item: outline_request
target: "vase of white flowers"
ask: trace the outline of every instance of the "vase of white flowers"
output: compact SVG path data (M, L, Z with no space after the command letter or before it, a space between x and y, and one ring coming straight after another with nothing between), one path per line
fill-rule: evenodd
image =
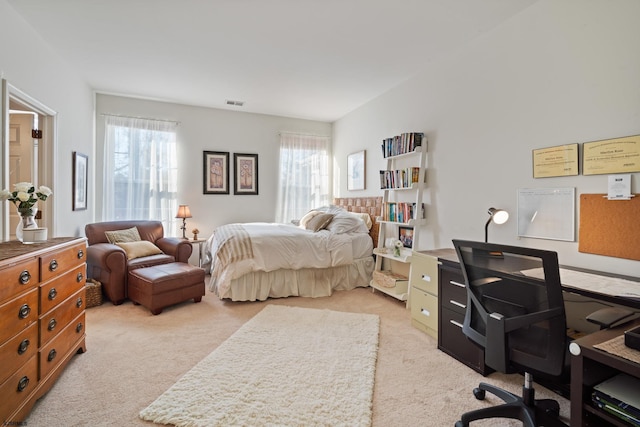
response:
M40 186L37 190L32 183L26 182L21 182L14 185L14 191L12 192L5 190L0 191L0 200L8 200L14 203L20 217L16 230L16 237L19 241L23 241L23 229L39 228L34 219L37 212L36 202L40 200L45 202L52 193L51 189L45 186Z
M400 257L401 253L401 250L403 246L403 244L400 240L396 240L394 244L394 256L396 257Z

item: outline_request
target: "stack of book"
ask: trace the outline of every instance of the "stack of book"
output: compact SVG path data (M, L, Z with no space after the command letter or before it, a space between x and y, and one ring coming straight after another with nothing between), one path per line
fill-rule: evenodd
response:
M411 188L412 184L418 182L420 167L409 167L408 168L399 170L380 170L380 181L381 189L388 189L393 188L397 189L404 188Z
M592 398L593 403L598 407L612 415L634 426L640 426L640 379L621 373L593 387Z
M416 147L422 146L422 141L424 137L424 133L411 132L413 133L406 133L390 138L384 139L382 143L382 153L385 158L415 151Z
M424 218L424 204L422 204L420 212L416 215L416 203L392 202L384 203L383 208L382 217L383 221L387 221L403 223L407 223L412 219L420 219Z

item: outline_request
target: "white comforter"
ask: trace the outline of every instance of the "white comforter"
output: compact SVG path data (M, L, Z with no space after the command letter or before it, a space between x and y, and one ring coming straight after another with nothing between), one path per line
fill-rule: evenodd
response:
M324 230L315 233L292 225L273 223L246 223L241 225L250 236L254 257L230 263L225 266L215 254L224 243L216 239L216 233L207 241L205 253L205 265L211 273L210 289L220 295L225 295L230 285L231 281L247 273L257 271L272 271L280 269L325 268L349 264L354 261L350 233L337 234Z

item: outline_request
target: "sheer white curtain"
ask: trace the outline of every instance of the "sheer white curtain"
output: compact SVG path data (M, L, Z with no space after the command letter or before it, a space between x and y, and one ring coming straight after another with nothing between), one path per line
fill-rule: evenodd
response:
M280 133L279 181L276 217L276 222L287 223L294 219L299 219L311 209L329 204L330 180L330 138L326 136L320 136L290 133Z
M176 122L106 115L105 119L104 170L104 203L103 220L122 220L149 219L162 221L165 229L165 235L176 235L175 217L177 210L177 175Z

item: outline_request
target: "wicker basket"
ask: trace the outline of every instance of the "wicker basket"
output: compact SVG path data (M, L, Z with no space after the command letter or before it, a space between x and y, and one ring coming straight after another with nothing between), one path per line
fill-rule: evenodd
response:
M103 301L102 296L102 284L98 281L89 278L86 282L86 308L94 307L101 305Z

